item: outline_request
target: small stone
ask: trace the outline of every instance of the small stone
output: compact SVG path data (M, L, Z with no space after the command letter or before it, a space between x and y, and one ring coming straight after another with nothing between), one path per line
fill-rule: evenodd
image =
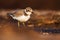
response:
M39 23L38 26L39 26L43 24Z
M32 24L28 25L28 27L35 27L33 26L35 25Z

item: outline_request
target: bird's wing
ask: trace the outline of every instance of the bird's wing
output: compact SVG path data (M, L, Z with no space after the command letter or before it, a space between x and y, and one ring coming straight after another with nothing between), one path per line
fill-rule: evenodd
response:
M24 14L24 10L22 9L19 10L13 14L17 17L20 16Z

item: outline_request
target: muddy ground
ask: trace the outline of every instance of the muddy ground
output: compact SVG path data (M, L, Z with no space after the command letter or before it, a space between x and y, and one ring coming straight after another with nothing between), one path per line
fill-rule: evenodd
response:
M0 23L0 40L60 40L60 34L59 33L55 33L43 34L44 33L46 32L39 32L32 29L21 27L23 28L19 28L17 27L17 23L13 22L11 22L7 21L9 22L4 22Z

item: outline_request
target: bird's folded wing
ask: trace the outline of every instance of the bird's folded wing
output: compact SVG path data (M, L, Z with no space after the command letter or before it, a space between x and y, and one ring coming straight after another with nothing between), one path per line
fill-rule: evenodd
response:
M18 10L14 15L17 17L23 15L24 14L24 10L22 9L23 10Z

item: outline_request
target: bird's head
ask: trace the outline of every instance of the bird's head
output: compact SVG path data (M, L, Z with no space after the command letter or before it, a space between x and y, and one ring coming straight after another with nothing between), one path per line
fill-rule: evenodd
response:
M27 15L31 15L33 11L31 7L27 7L25 10L25 12Z

